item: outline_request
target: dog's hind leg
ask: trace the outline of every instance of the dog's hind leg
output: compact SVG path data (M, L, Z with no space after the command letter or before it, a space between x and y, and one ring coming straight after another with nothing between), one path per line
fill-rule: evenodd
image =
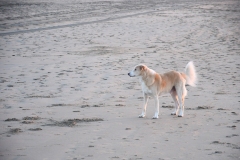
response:
M173 112L172 111L171 115L177 115L178 114L179 106L178 98L177 93L175 89L175 87L170 93L173 99L175 104L175 108Z
M146 114L147 104L149 98L144 92L143 96L144 94L144 105L142 110L142 114L138 116L140 117L138 118L142 118L145 117Z
M185 84L183 84L177 91L178 98L179 102L180 109L179 112L178 117L183 117L184 115L184 106L185 96L187 95L187 91L185 87Z

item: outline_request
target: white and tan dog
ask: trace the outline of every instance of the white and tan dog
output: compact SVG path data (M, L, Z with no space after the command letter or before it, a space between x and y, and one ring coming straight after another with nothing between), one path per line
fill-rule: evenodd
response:
M186 65L185 72L186 73L182 73L175 71L171 71L163 74L159 74L154 71L143 64L140 64L134 67L134 69L130 72L127 74L131 77L135 77L136 76L140 77L140 81L143 93L144 99L144 104L142 112L142 114L138 116L141 118L145 117L146 113L147 104L149 97L154 97L155 101L156 108L155 113L153 117L153 119L157 119L159 115L159 100L158 96L159 96L166 93L170 93L175 103L175 108L174 112L170 113L173 115L178 115L178 117L183 117L184 115L184 101L186 94L187 96L187 91L185 87L185 85L195 86L196 85L197 77L194 65L192 61L191 61ZM179 111L179 107L180 105L180 109Z

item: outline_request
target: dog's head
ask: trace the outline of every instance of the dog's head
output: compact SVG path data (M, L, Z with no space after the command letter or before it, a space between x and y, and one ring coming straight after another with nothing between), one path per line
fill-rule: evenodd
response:
M142 75L145 70L146 72L147 66L143 64L138 64L140 65L135 66L132 71L127 74L131 77L140 76Z

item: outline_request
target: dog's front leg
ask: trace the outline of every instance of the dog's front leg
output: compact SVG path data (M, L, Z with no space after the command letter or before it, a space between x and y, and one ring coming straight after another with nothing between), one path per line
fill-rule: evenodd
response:
M153 119L157 119L159 116L159 100L158 95L155 95L154 99L155 97L155 105L156 109L155 107L155 113L153 117Z
M143 93L144 99L144 105L142 110L142 114L138 116L140 117L138 118L142 118L145 117L146 113L147 104L149 97L147 94Z

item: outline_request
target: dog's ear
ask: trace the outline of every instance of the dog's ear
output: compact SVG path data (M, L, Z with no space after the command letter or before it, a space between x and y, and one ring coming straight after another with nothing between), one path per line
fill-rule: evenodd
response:
M141 71L146 69L146 66L142 65L140 65L140 69Z

